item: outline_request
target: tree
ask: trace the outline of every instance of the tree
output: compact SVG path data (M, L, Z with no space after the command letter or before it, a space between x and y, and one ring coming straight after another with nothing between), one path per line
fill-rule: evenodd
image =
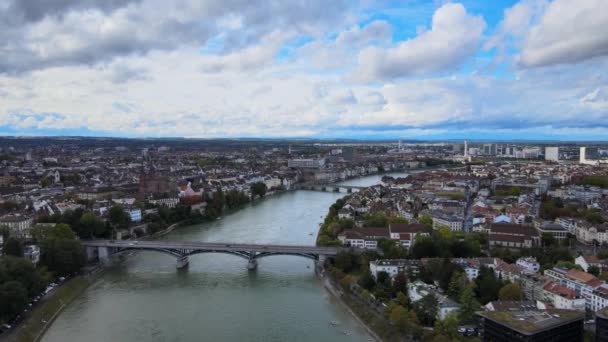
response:
M367 227L387 227L389 222L389 220L384 211L378 211L371 215L369 215L365 218L364 225Z
M474 293L473 289L468 285L462 292L459 300L460 306L458 313L460 322L463 324L470 324L474 322L475 318L475 313L479 308L479 304L474 297Z
M554 237L551 233L543 233L541 238L541 242L543 247L548 247L552 246L556 244L556 241Z
M475 281L476 285L475 290L476 296L479 300L481 304L485 304L491 301L498 299L498 293L503 285L502 281L496 278L494 273L491 269L482 266L480 269L479 274Z
M428 326L432 326L435 321L438 309L438 301L436 297L433 293L429 293L423 297L415 303L414 308L417 316L424 325Z
M588 267L587 272L597 277L600 275L600 271L599 267L595 265L592 265Z
M28 294L26 290L20 282L13 280L0 284L0 319L7 320L16 314L21 312L26 305L28 298Z
M432 341L438 340L457 341L459 336L457 330L459 321L456 312L451 312L442 320L436 322L434 327L436 338Z
M335 266L339 269L346 273L350 271L353 267L351 255L349 252L345 251L341 251L339 252L338 252L335 258Z
M409 297L402 292L397 292L397 294L396 299L398 304L403 306L405 307L409 307L410 303Z
M451 298L457 300L462 294L465 288L469 288L467 278L464 272L454 272L451 278L448 286L447 295Z
M256 182L251 185L251 194L252 198L255 198L256 196L263 197L265 196L267 189L267 187L265 183L261 182Z
M46 242L41 257L42 263L47 266L49 270L61 275L65 275L77 272L83 267L86 261L86 256L84 248L78 240L58 239L51 239Z
M425 214L419 217L419 222L424 225L427 229L429 231L431 231L433 228L433 221L431 217L427 214Z
M371 273L369 270L366 270L358 280L358 284L363 288L367 290L371 290L376 284L376 282Z
M399 272L395 277L393 281L392 288L393 286L393 293L407 293L407 279L406 275L402 272Z
M23 248L21 243L18 239L11 237L5 241L3 251L6 255L14 256L19 257L23 257Z
M114 226L122 228L126 228L130 222L130 217L120 205L116 204L116 205L112 206L109 211L109 217L110 221Z
M390 217L389 220L389 224L408 224L409 222L406 218L402 217Z
M519 285L512 283L510 283L501 288L498 295L499 299L499 300L508 301L518 301L523 300L524 296L522 291Z
M80 222L82 229L78 232L80 237L84 238L86 237L101 236L105 235L106 231L106 226L104 221L91 212L86 212L81 216Z

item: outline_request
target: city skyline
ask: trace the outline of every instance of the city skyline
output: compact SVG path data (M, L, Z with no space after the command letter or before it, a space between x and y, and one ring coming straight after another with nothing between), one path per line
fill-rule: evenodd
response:
M603 28L608 20L608 14L602 1L531 0L482 2L472 1L345 2L269 3L253 6L249 2L185 1L167 3L150 0L120 2L64 1L41 5L33 2L8 0L0 6L0 135L132 137L266 138L450 140L604 141L608 139L608 81L603 71L608 65L608 33Z

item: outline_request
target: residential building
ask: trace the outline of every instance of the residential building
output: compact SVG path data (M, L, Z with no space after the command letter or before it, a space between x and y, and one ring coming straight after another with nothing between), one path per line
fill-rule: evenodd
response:
M33 217L26 215L15 214L11 214L0 217L0 225L6 225L10 231L10 235L16 237L20 238L24 238L29 236L29 230L33 225Z
M291 168L317 168L315 169L321 168L325 165L325 161L324 157L319 159L292 159L288 160L288 167Z
M540 268L540 265L536 259L537 258L531 257L522 257L522 258L517 259L516 264L524 268L524 271L530 273L535 273L539 272Z
M383 239L390 239L390 233L388 228L381 228L359 227L355 227L357 228L348 229L338 235L338 239L342 242L343 245L348 246L359 248L373 249L377 248L377 244L378 240Z
M436 315L437 319L443 320L450 313L459 310L459 305L455 302L444 295L438 292L433 285L429 285L424 283L420 281L415 281L408 284L408 296L413 304L418 301L427 295L431 294L435 296L438 302L438 306Z
M40 249L38 246L34 245L26 245L28 246L24 246L23 255L24 257L32 262L32 264L37 265L40 260Z
M594 276L588 273L575 269L567 269L554 267L556 268L545 270L544 273L548 278L554 282L564 285L569 288L574 290L577 296L580 296L585 299L587 308L590 309L597 306L597 304L593 304L592 299L593 290L605 283Z
M543 288L543 292L545 300L552 304L554 308L559 309L565 309L572 310L585 311L586 303L585 298L583 298L579 295L577 295L575 291L561 284L550 281Z
M521 310L519 311L533 310L537 309L536 301L503 301L497 300L499 301L491 301L484 305L484 309L488 311L508 311Z
M431 215L433 222L433 229L439 229L439 227L444 226L448 227L453 231L462 231L463 223L463 218L458 216L444 215L436 213L432 213Z
M409 271L416 273L418 272L419 260L407 259L379 259L381 260L370 261L369 264L370 271L373 277L377 278L378 273L385 272L393 278L400 273L406 273Z
M483 341L502 342L543 342L547 341L560 342L583 341L584 316L584 312L569 310L552 309L550 310L500 311L485 311L476 313L482 318L483 334Z
M591 266L597 266L601 273L601 271L608 269L608 260L600 260L597 256L591 255L581 255L576 258L575 259L575 264L579 265L586 272L588 272L588 268Z

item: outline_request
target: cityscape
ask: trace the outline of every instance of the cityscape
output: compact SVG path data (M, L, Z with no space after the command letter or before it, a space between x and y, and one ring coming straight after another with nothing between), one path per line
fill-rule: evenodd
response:
M192 0L56 1L0 0L0 342L141 341L533 342L608 342L608 29L608 4L601 0L530 0L292 1Z

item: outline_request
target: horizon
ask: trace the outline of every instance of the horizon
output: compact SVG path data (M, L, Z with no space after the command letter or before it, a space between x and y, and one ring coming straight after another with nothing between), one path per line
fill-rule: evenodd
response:
M153 0L131 0L123 2L67 1L40 4L14 0L7 0L0 12L0 108L0 136L56 136L121 138L264 139L459 141L608 142L608 75L602 70L608 70L608 13L602 0L440 1L324 1L264 3L254 6L244 0L229 4L214 0L203 2L184 0L166 3Z

